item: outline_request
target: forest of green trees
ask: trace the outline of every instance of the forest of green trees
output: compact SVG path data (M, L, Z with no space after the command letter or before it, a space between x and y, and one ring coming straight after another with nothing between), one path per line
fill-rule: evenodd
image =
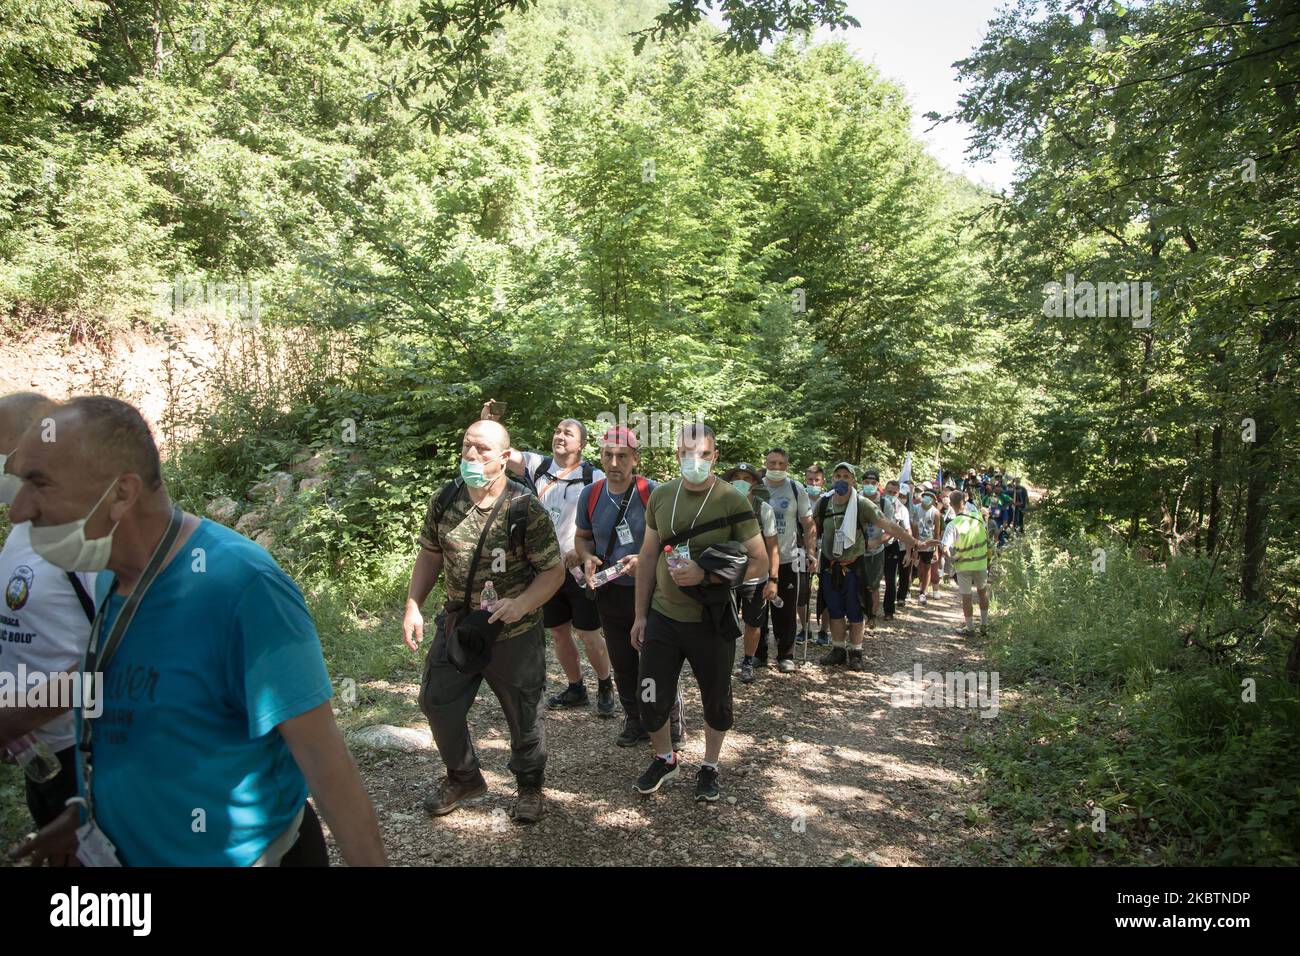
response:
M321 599L393 611L428 495L455 470L461 433L488 396L506 400L516 447L544 447L556 420L628 409L697 411L718 428L723 459L753 461L782 444L798 467L844 459L895 470L907 450L929 468L1004 464L1045 490L1034 536L1010 549L992 645L1004 672L1028 688L1025 707L982 746L990 812L1028 847L1038 819L1077 804L1083 780L1117 823L1031 861L1295 862L1300 856L1300 502L1287 471L1300 460L1297 328L1300 308L1300 8L1287 0L1018 0L957 68L966 89L954 117L973 129L973 154L1010 149L1018 174L1004 195L945 170L914 136L905 91L815 25L851 28L838 2L733 4L727 30L699 19L699 3L610 0L421 4L408 0L0 0L0 321L7 334L52 327L85 344L165 322L217 286L256 290L257 315L237 307L237 332L264 349L290 349L293 375L229 377L212 405L169 409L168 481L192 511L287 464L297 450L341 446L344 422L355 424L346 467L280 517L295 546L279 557ZM672 449L651 450L648 473L668 474Z

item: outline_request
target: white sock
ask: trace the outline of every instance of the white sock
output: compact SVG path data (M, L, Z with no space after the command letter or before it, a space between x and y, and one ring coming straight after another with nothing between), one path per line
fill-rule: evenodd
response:
M833 640L832 645L837 648L843 648L845 645L845 641L842 639L837 641Z
M656 754L659 758L670 764L674 762L676 756L672 753L667 754Z
M717 764L706 761L703 761L701 765L702 767L706 767L717 771Z

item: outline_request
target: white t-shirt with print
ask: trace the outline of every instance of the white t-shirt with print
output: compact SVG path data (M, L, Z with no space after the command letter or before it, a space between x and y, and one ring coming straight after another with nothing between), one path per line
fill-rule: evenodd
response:
M539 499L551 517L561 555L573 550L576 530L576 511L579 498L585 486L582 481L582 464L580 463L565 475L565 481L556 481L563 469L552 460L548 471L535 480ZM547 456L527 451L521 453L526 473L531 477ZM594 468L592 476L592 482L605 478L605 474L600 468Z
M0 579L4 588L4 604L0 609L0 672L9 672L17 680L22 664L27 675L39 674L44 681L48 674L80 669L90 635L90 621L66 572L37 556L30 543L30 522L14 525L0 551ZM34 731L36 737L56 752L73 745L75 741L72 714L69 710ZM96 577L93 573L76 573L87 595L94 599ZM25 687L14 684L14 691L30 691L34 685L29 679Z
M812 505L807 492L802 485L788 477L774 487L764 483L775 518L780 561L783 565L794 561L794 550L802 544L802 520L812 515Z

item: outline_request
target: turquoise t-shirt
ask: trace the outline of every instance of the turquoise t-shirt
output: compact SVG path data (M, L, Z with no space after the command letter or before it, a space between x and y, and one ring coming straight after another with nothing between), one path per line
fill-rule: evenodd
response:
M307 797L307 783L275 725L329 701L332 691L315 626L298 587L263 548L224 526L205 519L149 589L104 676L102 715L93 721L94 806L97 821L125 865L242 866L252 864L291 823ZM125 599L114 593L106 613L103 633L106 637ZM104 573L97 580L97 605L104 600L114 575Z

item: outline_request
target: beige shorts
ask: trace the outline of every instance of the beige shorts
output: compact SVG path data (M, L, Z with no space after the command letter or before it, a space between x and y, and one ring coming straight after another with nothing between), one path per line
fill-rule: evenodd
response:
M970 595L973 587L976 591L986 589L988 580L988 570L968 571L958 570L955 575L955 579L958 585L960 594L965 595Z

